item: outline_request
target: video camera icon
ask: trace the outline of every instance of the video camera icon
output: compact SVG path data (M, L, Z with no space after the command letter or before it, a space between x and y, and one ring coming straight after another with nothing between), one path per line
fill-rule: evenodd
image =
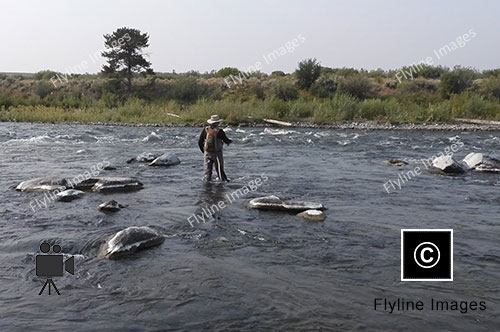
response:
M61 251L61 246L56 244L52 246L52 251L57 254L37 255L36 256L36 275L42 277L48 277L39 294L40 296L45 289L48 284L48 291L51 296L51 286L53 286L58 295L61 295L51 277L59 277L63 276L64 270L74 276L74 257L69 258L63 262L63 255L59 254ZM49 252L51 248L50 244L45 242L40 245L40 251L45 254Z

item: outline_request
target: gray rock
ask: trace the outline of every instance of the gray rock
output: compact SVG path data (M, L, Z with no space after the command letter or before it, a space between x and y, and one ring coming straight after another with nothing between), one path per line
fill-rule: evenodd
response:
M322 211L318 210L306 210L296 215L310 220L317 221L323 221L327 218L326 217Z
M464 173L465 171L461 165L457 162L450 156L444 155L446 156L441 156L436 158L432 161L432 165L435 169L448 174Z
M21 182L16 188L16 190L26 192L48 192L56 190L60 190L61 191L65 190L68 183L66 179L57 178L49 177L43 177L41 178L37 178Z
M392 159L387 162L391 165L398 166L403 166L408 165L408 162L404 161L405 160L396 159Z
M131 163L135 162L142 163L149 163L156 159L156 158L160 156L160 154L157 154L145 152L137 156L137 157L127 160L127 163Z
M116 201L114 200L110 200L99 205L98 208L100 211L105 212L117 212L126 206L120 204Z
M70 179L70 183L71 183L73 189L81 190L84 191L88 191L92 190L92 188L96 183L98 180L98 178L92 178L86 179L84 178L80 179L74 178L76 179ZM73 180L77 179L76 180L76 181Z
M325 209L323 205L319 203L300 201L285 201L276 196L272 195L250 200L248 206L253 209L268 210L288 211L293 212L300 212L308 210L321 210Z
M80 190L72 189L68 189L66 190L65 190L56 194L57 200L60 201L65 202L69 202L76 199L81 198L84 194L84 192Z
M463 161L466 166L471 170L478 172L496 173L500 173L500 160L487 156L483 155L482 153L478 153L472 152L465 157Z
M102 178L98 178L98 181L92 186L92 191L97 192L105 193L134 191L139 190L143 188L143 184L135 178L119 177L104 177Z
M137 227L129 227L116 233L107 239L101 248L101 256L110 259L119 259L130 255L140 250L160 245L164 242L165 238L158 230L145 226Z
M154 159L149 165L150 166L161 166L166 167L176 165L180 163L181 163L181 161L176 155L172 154L164 154Z
M229 243L229 241L226 237L222 236L215 238L215 243L219 245L223 245Z

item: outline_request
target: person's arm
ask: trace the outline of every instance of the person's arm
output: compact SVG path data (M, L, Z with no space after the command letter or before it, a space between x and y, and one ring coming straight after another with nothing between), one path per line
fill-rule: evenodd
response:
M205 128L204 128L201 133L199 139L198 144L200 149L203 154L204 152L204 145L206 137L206 133Z
M223 142L229 145L231 142L232 144L232 140L227 137L225 133L222 129L220 129L218 134L219 138L223 140Z

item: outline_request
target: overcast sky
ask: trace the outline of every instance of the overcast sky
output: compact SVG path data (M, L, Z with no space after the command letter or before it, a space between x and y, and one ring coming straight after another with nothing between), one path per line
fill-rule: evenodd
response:
M2 43L0 58L0 72L35 72L45 69L67 72L74 68L84 68L86 72L93 73L100 71L104 59L95 60L89 56L103 49L103 34L112 32L119 27L133 27L150 34L150 47L146 50L155 71L162 72L195 70L203 72L230 66L244 70L261 62L263 71L268 73L274 70L293 71L300 59L316 57L324 66L366 68L396 68L434 56L434 64L449 66L460 65L486 69L500 67L500 19L500 1L488 0L478 1L442 0L397 1L271 0L209 0L167 0L163 1L145 0L11 0L1 2L0 39ZM471 29L477 34L466 45L437 60L433 51L456 40ZM288 52L268 64L262 57L300 36L304 39L293 52Z

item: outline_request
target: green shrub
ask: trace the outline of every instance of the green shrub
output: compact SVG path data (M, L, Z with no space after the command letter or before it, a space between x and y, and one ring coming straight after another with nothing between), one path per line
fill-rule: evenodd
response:
M19 99L15 97L8 95L1 94L0 97L0 108L2 107L6 109L10 108L10 107L19 105L21 103Z
M251 89L250 88L252 94L255 95L256 98L263 100L266 98L265 90L262 86L258 85L254 85L256 86L252 86Z
M335 96L324 103L314 111L314 119L319 122L342 121L340 120L348 121L352 121L356 116L358 108L358 101L350 95L336 94Z
M497 102L493 102L488 100L483 96L474 93L466 92L459 95L452 95L449 101L450 103L451 114L455 117L462 117L482 119L489 119L496 118L500 113L500 104Z
M450 102L447 100L440 103L432 105L429 105L429 107L426 111L427 114L425 119L421 119L424 121L429 122L449 122L453 120L453 115L452 117L451 111Z
M442 75L440 85L441 93L444 97L448 97L452 94L460 94L471 86L473 81L477 75L475 71L471 69L467 68L456 67L454 70L449 72Z
M283 77L287 75L282 71L274 71L271 73L271 77Z
M436 84L430 81L419 79L415 79L417 80L406 80L401 83L397 86L397 90L400 92L406 93L410 93L426 91L434 92L438 88Z
M217 71L217 72L215 75L215 77L220 78L224 78L230 75L236 76L240 75L240 70L236 69L238 68L230 67L226 67Z
M280 99L284 101L296 100L297 99L299 94L297 88L290 84L282 83L275 87L274 92L275 96Z
M272 99L269 105L270 110L269 108L270 113L273 117L277 117L279 119L285 119L288 117L289 113L289 104L286 102L282 100L276 99Z
M397 121L401 120L399 116L400 112L400 106L396 101L392 100L369 99L361 102L359 106L360 110L359 114L362 119L369 120L390 120Z
M169 96L173 99L186 102L193 102L204 96L209 94L210 90L208 86L199 84L195 78L191 77L184 77L177 79L172 83L170 85L170 91Z
M373 93L373 88L371 83L369 79L365 77L360 75L355 75L357 76L352 76L344 78L340 83L338 87L338 92L342 94L348 94L356 98L360 99L364 99L370 97Z
M54 71L48 70L42 70L44 71L40 71L34 74L33 78L36 80L49 80L55 76L59 74L59 73Z
M313 59L307 59L299 62L298 67L296 70L295 74L297 78L297 86L302 89L309 89L315 81L319 78L321 70L321 66L316 59L312 58Z
M321 77L312 85L311 89L311 93L316 96L322 98L327 98L331 96L336 92L337 88L337 84L333 79L325 77Z
M421 77L428 79L439 79L446 71L446 69L440 66L432 66L424 65L418 72L418 76Z
M368 77L373 78L380 81L380 82L385 78L387 77L387 72L380 68L377 68L379 69L369 71L367 74Z
M312 117L314 115L314 111L316 104L315 102L307 101L299 101L295 102L290 105L290 109L289 111L290 117L300 120L301 119Z
M122 105L122 99L117 95L112 93L106 92L104 92L100 97L96 104L98 107L107 108L116 108Z
M39 82L37 82L34 86L34 93L40 97L40 98L44 98L50 94L55 89L53 85L53 84L43 81Z
M359 74L359 72L358 70L353 68L348 68L344 67L337 70L336 71L336 75L340 77L346 77L355 76Z
M487 95L495 98L500 99L500 78L490 78L485 81L483 86L484 88L484 93Z
M481 76L484 77L488 78L489 77L499 77L500 75L500 68L496 69L488 70L483 71Z
M436 93L438 88L435 83L427 80L418 79L416 80L406 80L398 84L395 95L399 101L403 102L410 101L416 103L420 105L426 106L431 103L435 103L440 101L441 99L440 95Z

